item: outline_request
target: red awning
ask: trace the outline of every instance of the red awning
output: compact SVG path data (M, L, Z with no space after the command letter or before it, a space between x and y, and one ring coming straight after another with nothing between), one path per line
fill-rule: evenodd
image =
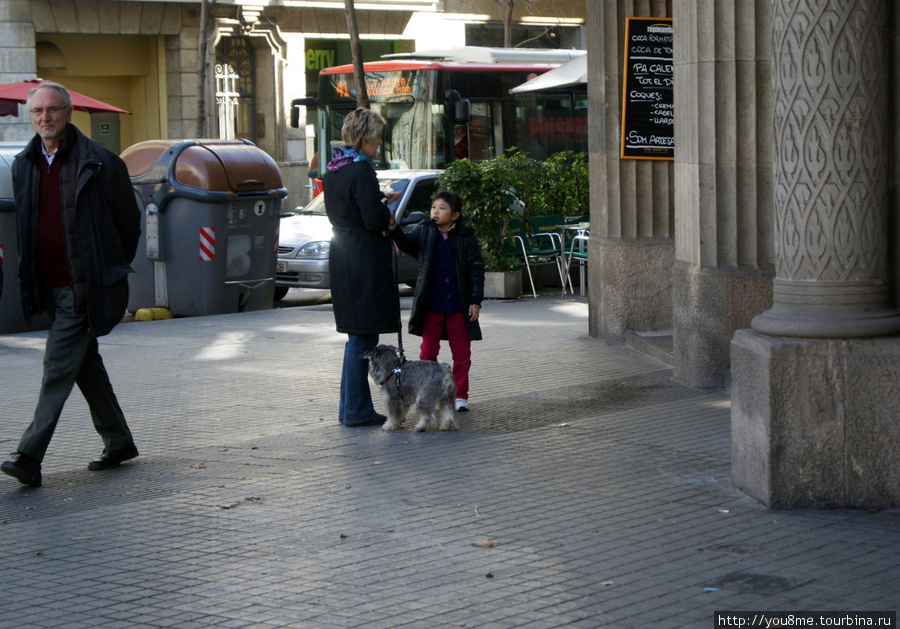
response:
M34 79L13 83L0 85L0 115L18 115L17 104L24 104L27 100L29 91L41 84L41 79ZM67 90L71 96L73 109L89 113L107 113L132 114L129 111L113 106L71 90Z

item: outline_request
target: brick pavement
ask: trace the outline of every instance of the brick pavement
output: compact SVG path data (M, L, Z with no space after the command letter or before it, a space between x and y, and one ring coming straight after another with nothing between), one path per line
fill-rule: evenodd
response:
M583 299L545 297L487 304L483 314L484 341L473 345L472 412L460 415L461 430L452 434L343 428L335 419L343 338L335 333L329 305L122 325L102 341L102 351L143 456L116 471L94 473L84 467L102 449L79 393L70 398L44 465L44 488L30 489L0 476L0 544L5 570L0 596L0 628L288 627L309 628L712 628L714 610L897 610L900 606L900 511L768 511L729 484L729 399L727 392L690 390L672 381L670 367L624 347L606 346L586 336L587 306ZM41 368L43 333L0 336L0 452L12 451L33 409ZM403 338L409 355L416 354L416 338Z

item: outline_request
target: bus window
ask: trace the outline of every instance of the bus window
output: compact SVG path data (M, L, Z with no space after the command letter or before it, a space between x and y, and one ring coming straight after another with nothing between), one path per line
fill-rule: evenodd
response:
M519 126L518 137L528 139L522 148L533 157L541 159L552 153L568 150L579 152L587 151L587 105L586 92L581 90L572 92L532 92L521 97L518 119Z
M443 168L446 162L445 153L447 144L444 131L442 108L434 103L420 101L408 106L398 117L396 108L388 108L384 105L374 104L372 108L379 112L388 122L384 131L385 144L389 145L389 152L385 151L390 169L422 169Z
M466 124L458 124L460 123L454 125L454 159L466 159L470 158L468 132L469 134L468 125Z
M490 102L472 102L470 106L469 137L469 155L472 160L482 160L489 159L494 156L494 149L493 126Z

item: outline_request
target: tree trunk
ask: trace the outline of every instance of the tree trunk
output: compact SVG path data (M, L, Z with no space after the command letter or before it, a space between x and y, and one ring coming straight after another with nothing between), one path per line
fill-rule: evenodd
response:
M354 0L345 0L345 13L350 39L352 60L356 85L356 98L358 107L370 108L363 68L362 50L359 33L354 4Z
M504 47L508 48L512 47L512 35L511 31L513 10L516 0L496 0L502 18L504 29Z
M201 6L199 40L198 45L199 49L198 62L199 83L197 128L196 137L203 139L206 135L206 104L208 91L207 86L207 58L209 39L209 22L210 10L217 0L202 0Z

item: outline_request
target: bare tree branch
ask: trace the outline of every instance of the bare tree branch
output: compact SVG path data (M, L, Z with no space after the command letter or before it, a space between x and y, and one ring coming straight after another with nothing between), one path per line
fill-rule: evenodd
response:
M528 12L534 14L534 8L539 4L543 3L550 4L554 9L555 15L563 15L562 10L558 8L555 0L495 0L499 11L504 30L504 47L508 48L512 47L512 21L514 9L517 5L525 7Z

